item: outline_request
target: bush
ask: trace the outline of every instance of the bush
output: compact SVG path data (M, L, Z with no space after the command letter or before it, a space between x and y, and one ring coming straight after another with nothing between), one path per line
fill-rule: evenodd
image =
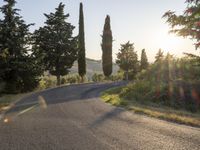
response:
M44 89L52 87L55 87L57 82L57 81L55 76L46 76L42 77L39 83L39 89Z
M102 74L93 73L95 74L92 76L92 81L95 82L103 82L104 80L104 75Z
M61 85L66 84L67 83L67 79L62 77L61 80Z
M67 75L66 81L67 79L67 83L73 84L74 83L80 83L80 79L81 80L79 76L80 75L69 75L68 77Z
M143 102L148 102L148 101L159 104L176 108L177 109L185 109L189 111L194 112L200 110L200 77L199 79L200 71L200 66L194 65L190 59L183 58L179 60L174 58L170 55L167 55L165 59L159 62L152 64L147 70L143 70L137 74L135 82L127 86L121 91L120 96L127 99L140 101Z
M113 81L122 81L124 78L123 74L121 74L117 73L119 74L112 75L107 78L106 79L106 80Z
M117 74L111 75L108 77L106 77L102 74L94 73L92 77L92 81L95 82L111 81L122 81L124 78L124 72L122 71L118 71Z
M83 78L83 82L82 79L78 74L71 74L67 76L65 76L66 82L67 83L73 84L74 83L83 83L88 81L87 77L86 76Z
M39 89L47 89L45 88L55 87L57 82L57 80L55 76L47 75L49 76L45 75L47 76L43 76L40 81L39 84ZM80 83L81 81L81 79L78 74L69 74L69 75L61 77L61 85L66 84ZM84 78L84 82L87 81L87 78Z
M130 99L140 101L149 101L151 98L148 96L151 94L152 90L152 86L150 82L142 81L138 81L132 84L127 85L125 88L123 88L120 94L120 96L126 99Z

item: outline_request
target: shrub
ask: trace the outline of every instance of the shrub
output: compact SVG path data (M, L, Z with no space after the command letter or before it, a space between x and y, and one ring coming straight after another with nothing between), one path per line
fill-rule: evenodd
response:
M127 86L120 92L120 96L131 100L135 100L143 102L147 102L148 101L156 103L167 106L173 107L179 109L185 109L192 112L197 112L200 108L200 80L199 76L200 72L200 66L194 65L191 60L186 58L178 59L173 58L169 53L166 58L149 66L148 70L143 70L137 74L135 82Z
M104 80L104 75L103 74L99 74L95 73L92 77L92 81L95 82L103 82Z
M71 83L69 84L78 83L87 82L87 77L84 77L83 80L83 82L81 78L78 74L71 74L67 76L66 77L66 83Z
M69 84L75 83L79 83L80 81L80 77L77 75L71 75L67 76L67 83L71 83Z
M125 98L126 99L131 99L135 100L146 101L152 99L149 96L152 91L150 90L152 90L152 86L150 82L142 81L137 81L137 82L130 84L124 88L122 90L120 94L120 96Z
M102 74L94 73L92 77L92 81L95 82L111 81L120 81L124 79L124 72L122 71L118 71L117 74L111 75L108 77L106 77Z
M55 87L56 85L56 83L57 81L55 76L45 76L43 77L42 77L39 83L39 89L44 89L52 87Z

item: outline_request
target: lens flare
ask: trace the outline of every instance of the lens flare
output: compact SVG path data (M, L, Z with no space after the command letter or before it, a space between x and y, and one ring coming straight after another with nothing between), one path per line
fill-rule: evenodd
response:
M46 109L47 108L47 104L45 100L42 96L39 96L38 99L39 104L41 108Z
M9 121L8 117L7 119L6 117L4 120L4 123L8 123Z

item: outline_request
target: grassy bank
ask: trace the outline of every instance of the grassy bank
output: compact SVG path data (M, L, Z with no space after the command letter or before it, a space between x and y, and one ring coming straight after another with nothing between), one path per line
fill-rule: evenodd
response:
M121 96L120 97L120 93L123 89L123 87L121 88L114 88L106 91L102 93L101 98L107 103L109 103L115 106L118 106L123 107L138 114L143 114L148 116L165 120L182 124L184 124L199 127L200 127L200 114L199 112L195 113L193 113L183 110L176 110L170 107L166 107L159 104L147 102L147 103L142 102L128 99Z

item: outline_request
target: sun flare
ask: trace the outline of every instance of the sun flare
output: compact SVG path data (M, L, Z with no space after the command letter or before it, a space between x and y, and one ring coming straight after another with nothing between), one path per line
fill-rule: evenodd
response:
M165 27L167 28L163 28L159 30L158 31L156 36L156 40L155 41L159 48L161 48L163 51L173 53L180 48L183 43L183 39L182 38L175 35L176 34L169 33L169 27Z

